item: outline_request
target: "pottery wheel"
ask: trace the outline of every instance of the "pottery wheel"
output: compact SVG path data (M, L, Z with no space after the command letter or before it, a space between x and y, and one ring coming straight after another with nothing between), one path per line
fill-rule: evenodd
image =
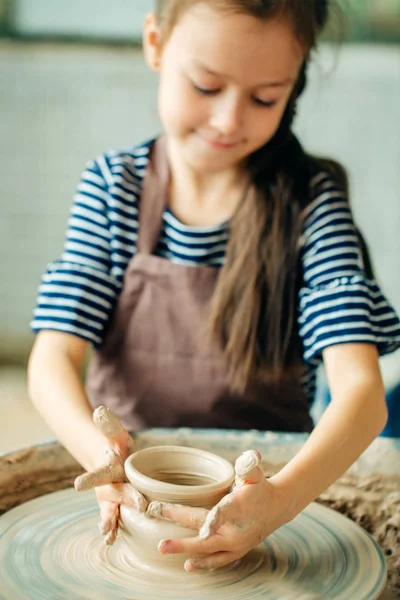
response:
M299 600L325 599L346 600L368 600L378 598L385 584L386 574L385 561L375 542L356 524L339 514L318 504L312 504L303 513L269 537L261 546L235 565L206 575L181 573L166 574L149 570L135 564L121 538L111 547L106 546L98 530L98 509L93 492L77 494L72 488L40 497L14 508L0 517L0 600L121 600L189 600L193 599L238 600L257 598L264 600L294 599Z

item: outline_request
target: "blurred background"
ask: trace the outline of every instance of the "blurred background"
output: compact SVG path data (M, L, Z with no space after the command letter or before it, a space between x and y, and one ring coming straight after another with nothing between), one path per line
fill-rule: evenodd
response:
M150 0L0 0L0 173L1 187L0 254L0 452L52 437L29 403L26 390L26 363L33 340L29 324L40 278L48 263L61 253L66 224L74 190L86 162L106 150L142 141L160 131L156 108L157 79L145 66L140 46L143 17L154 5ZM343 20L337 13L319 51L315 54L308 89L301 102L296 129L308 150L338 159L348 168L355 218L369 243L378 280L391 303L400 310L400 0L342 0L347 39L342 42ZM386 387L390 395L400 381L400 353L381 360ZM323 407L323 383L313 412L317 419Z

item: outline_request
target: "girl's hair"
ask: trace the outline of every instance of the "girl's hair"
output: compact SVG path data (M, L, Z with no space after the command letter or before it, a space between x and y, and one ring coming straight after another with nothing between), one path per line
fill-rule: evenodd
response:
M310 180L322 169L331 173L343 191L347 194L347 177L342 167L332 161L314 158L306 153L292 132L292 126L297 100L306 87L308 58L327 22L330 0L157 0L157 15L163 36L167 38L182 14L198 2L208 2L213 9L234 11L251 15L264 20L281 15L290 18L296 34L306 49L306 57L293 93L289 101L277 132L267 144L248 157L246 166L250 183L244 197L230 223L230 234L225 263L221 270L210 308L209 329L223 351L228 365L231 388L242 392L248 384L257 381L279 381L285 374L300 375L303 365L301 344L296 323L297 297L301 283L300 252L300 241L302 230L302 214L310 199Z

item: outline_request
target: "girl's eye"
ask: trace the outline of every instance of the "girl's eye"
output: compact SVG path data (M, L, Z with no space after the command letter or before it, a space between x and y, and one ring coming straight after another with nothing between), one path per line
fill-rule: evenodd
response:
M270 108L274 107L277 103L277 101L275 100L268 101L264 101L260 99L256 98L254 98L255 103L261 107Z
M199 93L205 95L213 95L217 94L221 90L217 89L211 89L203 88L195 84L193 84L195 90ZM264 101L258 98L253 98L253 100L258 106L266 108L270 108L274 107L277 103L277 101L275 100L268 101Z
M206 95L210 95L218 93L219 90L217 89L209 89L203 88L194 84L193 84L196 91L202 94Z

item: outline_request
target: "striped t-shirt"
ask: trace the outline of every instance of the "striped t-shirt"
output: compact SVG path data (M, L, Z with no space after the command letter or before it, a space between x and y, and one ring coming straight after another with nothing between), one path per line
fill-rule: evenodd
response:
M60 259L50 264L43 278L32 323L33 331L48 329L71 333L100 346L106 326L123 286L125 271L136 250L138 227L138 206L152 141L118 151L111 151L88 163L77 189L72 209L63 253ZM381 356L400 347L400 321L376 283L366 278L356 231L347 199L327 173L321 172L312 181L312 198L306 210L302 240L303 285L298 297L298 326L303 345L304 360L307 368L303 383L306 396L312 401L315 389L316 369L322 359L322 352L327 346L351 342L375 343ZM173 262L188 265L223 266L229 233L227 222L213 227L194 227L183 225L166 206L156 254Z

